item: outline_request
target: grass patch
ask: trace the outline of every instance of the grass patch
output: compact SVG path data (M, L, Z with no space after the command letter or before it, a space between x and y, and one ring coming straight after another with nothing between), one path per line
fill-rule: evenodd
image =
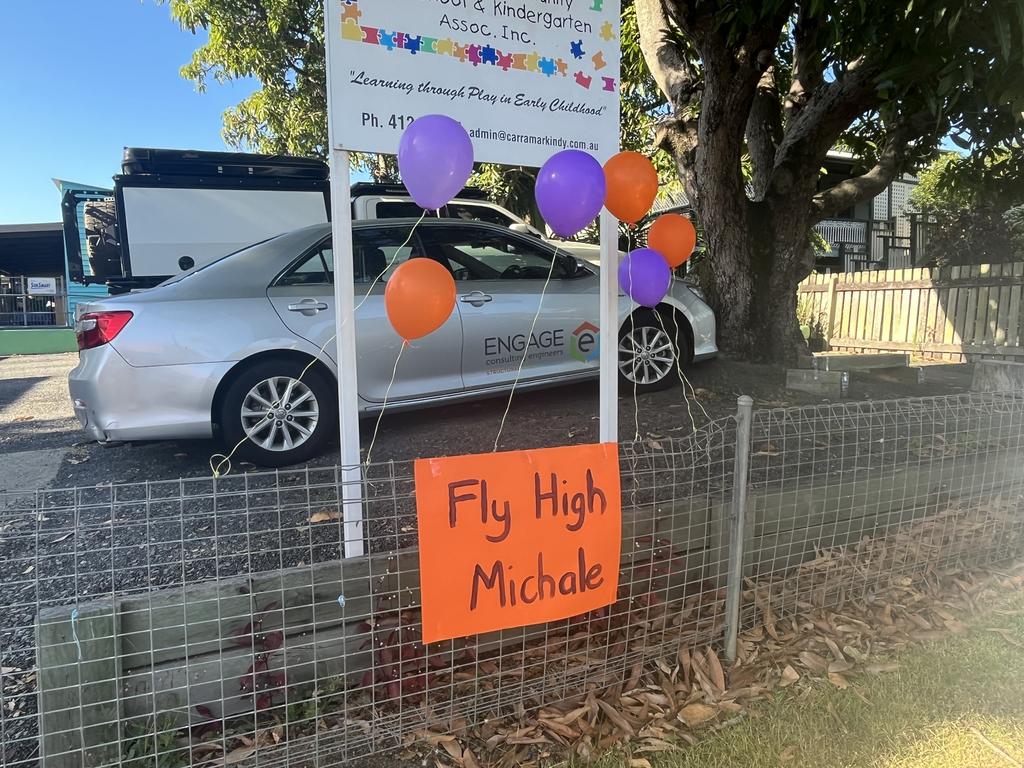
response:
M1024 764L1024 598L1017 598L978 617L964 633L928 645L909 648L894 657L895 671L855 678L847 690L839 690L823 679L800 693L782 691L741 722L710 734L696 745L676 752L645 756L655 768L843 768L1021 768ZM607 755L596 764L604 768L631 765L628 757Z

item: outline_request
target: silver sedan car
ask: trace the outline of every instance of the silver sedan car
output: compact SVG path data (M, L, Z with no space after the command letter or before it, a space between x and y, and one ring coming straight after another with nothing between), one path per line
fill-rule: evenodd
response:
M249 247L151 289L79 306L75 317L81 360L70 376L70 395L84 429L96 440L141 440L220 437L229 448L241 442L237 455L262 466L282 466L312 459L334 436L337 425L331 232L326 224L287 233ZM457 309L439 330L413 343L404 353L388 398L388 409L411 408L507 393L526 354L519 387L526 389L596 378L602 331L599 327L599 282L597 270L531 236L485 223L427 219L420 223L397 219L354 224L359 403L365 414L381 409L402 342L387 321L383 296L388 277L399 264L412 258L430 258L449 268L458 286ZM620 298L620 326L613 331L624 389L646 391L673 385L684 365L716 355L715 318L706 304L683 282L675 281L662 306L653 312ZM534 331L529 333L549 270L553 273Z

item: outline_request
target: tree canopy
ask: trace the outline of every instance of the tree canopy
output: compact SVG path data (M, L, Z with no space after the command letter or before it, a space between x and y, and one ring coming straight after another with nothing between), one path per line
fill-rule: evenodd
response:
M927 238L925 254L929 260L941 264L975 264L1024 260L1024 150L1018 145L1005 150L995 152L980 162L955 152L944 152L919 174L920 183L911 195L911 202L921 217Z
M673 158L689 197L702 221L710 255L707 283L720 317L723 345L740 356L790 359L802 349L794 318L796 284L813 269L814 256L806 234L813 225L881 192L898 173L914 168L933 155L941 139L947 135L968 147L979 162L1020 138L1024 117L1024 71L1017 54L1024 42L1024 2L1020 0L871 0L736 0L726 3L703 0L635 0L640 46L652 74L668 104L668 115L659 122L655 142ZM819 185L819 172L830 149L838 145L851 149L861 160L861 172L824 190Z

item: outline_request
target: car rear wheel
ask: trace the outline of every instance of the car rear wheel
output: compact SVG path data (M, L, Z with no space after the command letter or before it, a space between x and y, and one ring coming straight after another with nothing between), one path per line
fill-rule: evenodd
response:
M264 360L244 371L232 382L224 396L221 411L221 426L228 451L238 446L234 456L261 466L278 467L305 462L321 454L334 434L336 422L335 390L332 382L315 366L304 371L306 365L297 359Z
M671 319L664 318L651 309L636 313L626 321L620 332L618 354L621 394L626 395L636 392L641 393L666 389L679 381L680 362L679 355L683 353L685 361L685 350L680 347L685 341L677 339L680 335Z

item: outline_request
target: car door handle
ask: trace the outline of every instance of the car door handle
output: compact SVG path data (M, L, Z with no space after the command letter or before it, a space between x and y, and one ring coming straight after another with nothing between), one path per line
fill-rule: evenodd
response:
M288 310L292 312L298 312L308 316L312 316L329 308L325 302L318 301L315 299L304 299L298 302L288 305Z
M477 307L483 306L484 304L492 301L493 297L480 291L474 291L459 297L460 302L470 304Z

